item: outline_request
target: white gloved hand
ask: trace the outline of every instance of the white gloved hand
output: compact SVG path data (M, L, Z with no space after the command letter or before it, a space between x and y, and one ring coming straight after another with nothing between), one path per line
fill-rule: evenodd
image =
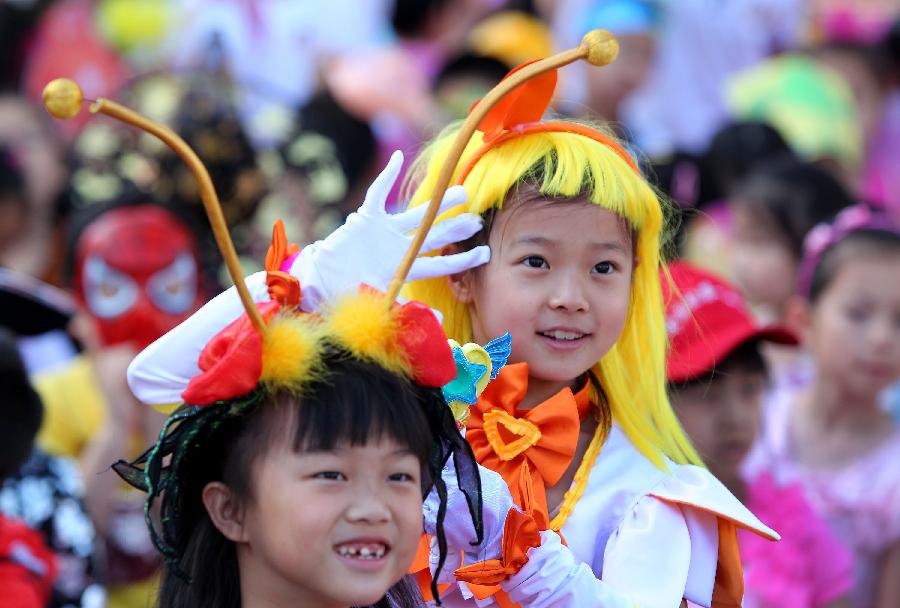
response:
M399 174L403 163L403 153L396 150L382 173L372 183L360 208L348 217L345 223L326 238L303 248L289 271L300 280L302 292L301 308L307 312L314 312L323 301L329 301L342 294L355 291L363 283L382 291L386 290L414 236L412 232L421 224L427 204L396 214L386 213L385 206L387 197ZM491 252L487 246L480 246L459 254L417 258L412 266L407 281L438 277L458 273L479 266L489 261ZM482 228L482 219L474 214L464 213L433 226L425 240L421 252L428 253L469 238ZM464 203L468 197L460 185L447 189L440 207L441 213Z
M385 211L386 198L400 171L403 160L402 152L395 152L387 166L372 184L360 209L348 217L346 223L326 238L304 248L289 271L300 280L302 292L301 308L307 312L314 312L322 302L356 290L362 282L385 292L412 239L408 233L418 227L424 215L426 205L392 216ZM143 402L153 404L179 403L183 392L192 378L199 374L198 357L210 339L245 311L235 288L231 287L210 301L191 317L156 341L138 355L129 367L127 377L132 391ZM486 245L454 255L417 258L412 267L408 280L442 276L464 271L488 262L491 253ZM434 226L423 244L423 253L469 238L481 228L481 218L465 213ZM265 302L270 300L264 271L249 276L244 280L254 302ZM466 201L466 194L461 187L449 188L440 207L443 212Z
M453 581L453 571L461 565L458 558L460 550L464 553L466 564L501 557L503 533L508 512L515 505L505 480L497 473L478 464L478 471L481 481L482 499L483 541L477 545L471 545L477 538L465 496L459 488L453 459L449 458L441 473L447 490L447 507L443 525L448 548L448 556L439 583ZM432 488L425 500L423 506L425 532L432 537L430 560L433 574L439 555L436 540L439 499L436 490Z

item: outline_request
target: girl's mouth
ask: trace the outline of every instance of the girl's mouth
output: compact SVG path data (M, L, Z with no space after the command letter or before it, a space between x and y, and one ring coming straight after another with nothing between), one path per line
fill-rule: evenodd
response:
M382 559L391 549L386 543L378 542L350 541L348 542L339 544L334 547L335 551L342 557L358 560L374 561Z
M583 342L590 334L571 329L554 329L536 332L543 340L547 344L552 348L560 350L570 350L580 347Z

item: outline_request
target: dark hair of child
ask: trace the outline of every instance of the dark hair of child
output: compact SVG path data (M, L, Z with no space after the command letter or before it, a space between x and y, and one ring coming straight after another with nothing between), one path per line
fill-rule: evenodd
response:
M393 28L397 35L404 38L415 38L423 33L434 13L448 4L448 0L396 0L391 18Z
M882 43L885 55L888 59L891 73L896 81L900 76L900 15L895 19L893 24Z
M849 257L857 257L861 255L900 255L900 234L887 230L872 228L865 228L853 232L825 250L822 254L811 276L808 299L810 303L815 303L833 279L841 264Z
M17 471L28 458L33 446L33 442L42 422L43 416L43 405L38 394L31 385L14 336L5 329L0 328L0 385L3 397L0 403L0 468L0 482Z
M266 393L258 389L243 399L206 406L201 416L209 412L209 424L193 422L190 437L177 438L177 429L170 435L180 446L167 477L173 480L161 497L161 529L153 535L157 545L177 555L177 564L168 563L161 580L158 604L160 608L239 608L241 595L236 546L216 529L201 502L202 488L211 481L222 481L242 500L253 499L252 470L255 462L280 441L290 441L295 451L329 450L344 442L359 446L384 435L409 448L421 462L423 497L435 482L433 471L440 471L448 450L435 439L435 428L446 422L440 418L449 411L439 389L419 387L377 365L354 359L339 349L325 357L325 376L305 386L300 395L290 392ZM421 606L421 598L415 586L401 579L375 607ZM142 481L143 471L121 461L113 467L131 483ZM224 406L230 408L227 412L213 410Z
M434 88L438 88L447 81L459 78L480 78L494 85L505 78L511 67L496 58L469 52L458 55L448 60L441 69L435 78Z
M322 91L313 96L297 113L293 130L278 149L286 170L297 172L311 181L310 194L316 204L321 205L334 204L344 206L347 198L357 193L361 181L368 177L377 152L375 135L369 123L351 114L327 91ZM346 187L341 191L328 187L329 198L317 198L314 193L324 189L314 187L316 181L323 180L330 183L335 181L331 172L335 168L339 168ZM303 144L315 140L327 142L323 149ZM348 211L341 208L343 215L347 215Z
M798 260L802 257L804 239L809 231L819 223L830 221L838 212L854 203L852 196L835 176L812 163L791 159L783 159L761 165L746 178L738 183L729 194L729 199L758 215L761 220L776 227Z
M723 198L739 180L745 177L761 164L783 158L793 158L793 152L778 131L768 124L761 122L733 122L721 128L715 135L703 160L709 173L710 189L717 200Z
M698 377L689 379L682 382L669 384L669 389L673 391L683 390L696 386L707 386L719 377L727 375L737 369L745 372L767 374L768 370L767 366L760 350L760 340L752 339L740 345L728 354L710 370Z

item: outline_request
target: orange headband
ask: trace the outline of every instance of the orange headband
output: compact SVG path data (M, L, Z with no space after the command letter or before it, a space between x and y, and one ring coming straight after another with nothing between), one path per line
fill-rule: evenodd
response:
M582 124L562 121L540 121L551 100L557 81L556 70L551 70L524 83L514 89L491 110L479 124L478 128L484 135L484 143L466 162L461 169L456 182L462 184L474 166L488 151L512 139L528 134L544 132L563 132L579 135L595 140L611 149L629 165L636 173L640 172L635 162L619 143L609 136L597 130ZM525 63L510 71L504 79L529 64Z

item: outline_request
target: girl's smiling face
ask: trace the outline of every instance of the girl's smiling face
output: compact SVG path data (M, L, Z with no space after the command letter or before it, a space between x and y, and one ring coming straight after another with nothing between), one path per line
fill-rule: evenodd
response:
M294 452L289 441L281 441L255 463L253 470L253 498L241 508L240 523L236 528L242 595L268 601L273 605L342 607L375 603L402 577L414 558L422 530L422 493L420 459L396 441L385 437L362 445L339 444L334 450Z
M507 332L512 333L512 351L510 362L527 362L531 380L547 384L549 388L559 390L595 365L615 344L625 324L629 307L632 271L635 263L631 233L624 220L613 213L589 202L579 201L551 201L543 200L512 203L496 214L488 240L492 253L490 264L450 280L456 297L469 306L474 339L482 344Z

